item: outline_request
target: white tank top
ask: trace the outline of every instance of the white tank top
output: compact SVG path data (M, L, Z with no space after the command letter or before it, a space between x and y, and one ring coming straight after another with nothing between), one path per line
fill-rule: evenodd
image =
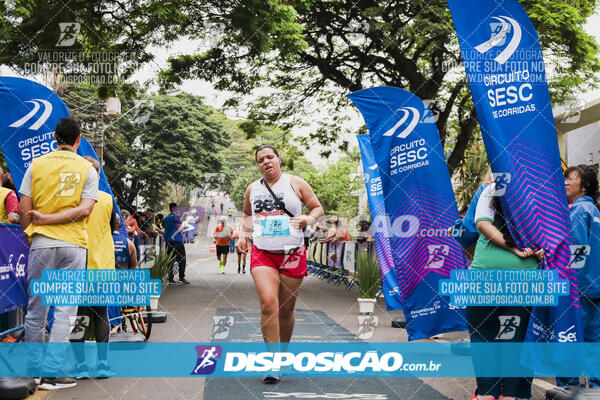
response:
M303 231L290 226L290 217L283 209L285 208L295 216L302 214L302 203L291 185L291 178L289 174L282 174L280 178L271 188L277 199L275 200L266 188L261 184L260 179L252 183L250 193L250 201L252 209L254 245L263 250L289 250L303 245Z

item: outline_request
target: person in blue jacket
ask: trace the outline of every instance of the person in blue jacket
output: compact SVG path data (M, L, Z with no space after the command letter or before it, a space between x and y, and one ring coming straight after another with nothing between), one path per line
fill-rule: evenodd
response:
M599 191L597 174L591 166L581 165L567 168L564 175L572 229L572 246L570 267L576 269L579 288L581 295L582 315L585 342L600 342L600 211L597 206ZM573 385L578 387L579 383L578 378L556 378L557 384L561 386ZM597 376L589 379L590 386L600 387L600 380Z

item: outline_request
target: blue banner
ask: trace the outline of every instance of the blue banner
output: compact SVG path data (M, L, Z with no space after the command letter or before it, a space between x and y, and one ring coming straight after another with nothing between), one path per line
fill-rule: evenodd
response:
M385 204L384 195L381 177L377 163L374 156L369 135L357 135L361 155L367 193L369 208L375 229L373 231L375 241L376 251L382 273L382 283L384 296L388 309L402 309L399 285L393 259L392 251L388 234L391 230L389 226L389 217L385 211Z
M445 332L467 330L464 307L451 307L447 298L438 294L438 280L448 278L451 270L465 268L467 260L460 244L448 234L448 229L459 217L455 199L439 135L430 110L420 98L404 90L393 87L377 87L359 91L348 95L363 115L370 134L372 148L381 178L385 210L389 215L388 222L374 221L374 229L389 227L388 233L397 279L396 287L407 321L407 330L410 340L421 339ZM388 309L395 305L388 303Z
M544 63L537 33L527 15L517 0L448 0L459 42L465 68L488 156L495 179L496 194L500 199L511 234L520 248L545 249L545 257L541 264L542 268L556 268L561 279L569 279L571 288L571 295L561 297L557 307L534 307L527 336L530 341L560 341L566 332L575 333L576 341L582 340L580 308L575 270L568 267L570 258L570 225L565 188L551 104L545 73ZM531 366L542 367L554 363L563 363L574 354L562 353L549 358L534 354L529 355Z
M293 342L286 346L286 351L277 352L267 349L266 343L250 342L218 342L196 343L176 342L132 343L123 342L97 343L41 343L0 343L0 377L37 377L49 375L39 367L27 365L27 353L32 351L41 354L55 352L66 354L60 373L64 376L72 376L78 371L72 353L82 349L88 360L95 359L99 347L108 347L108 358L110 367L116 377L220 377L237 378L260 377L272 373L289 377L329 377L346 378L369 377L379 378L386 377L514 377L533 376L534 372L519 363L519 355L528 349L543 354L555 352L556 347L568 352L585 351L589 356L589 363L578 363L572 360L537 376L600 376L600 364L594 361L600 353L600 343L551 344L547 343L407 343L348 342ZM96 362L87 362L89 376L97 376ZM487 362L473 364L472 355ZM509 355L500 358L496 354Z
M57 124L60 119L70 115L67 107L61 99L47 87L30 80L13 77L0 77L0 107L3 111L0 115L0 145L16 188L19 189L27 168L35 158L57 149L57 144L53 136ZM82 156L90 156L98 160L96 153L90 143L83 136L77 153ZM100 176L99 189L111 195L117 211L119 210L101 165L101 171ZM123 223L122 232L127 233Z
M26 306L28 301L27 286L27 266L29 251L28 242L19 225L9 224L0 224L0 266L0 314L24 307Z

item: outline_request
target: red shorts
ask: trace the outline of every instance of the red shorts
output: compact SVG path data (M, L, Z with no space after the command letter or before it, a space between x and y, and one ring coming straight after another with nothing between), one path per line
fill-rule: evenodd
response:
M251 254L250 269L261 266L266 266L277 270L282 274L293 278L300 279L307 275L307 263L305 247L301 246L298 250L290 254L275 254L264 251L252 244Z

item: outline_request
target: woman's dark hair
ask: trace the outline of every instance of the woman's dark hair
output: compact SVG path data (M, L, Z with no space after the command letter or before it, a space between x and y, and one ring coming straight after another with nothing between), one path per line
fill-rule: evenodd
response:
M279 157L280 156L278 152L274 146L269 144L265 144L267 145L262 145L257 148L255 152L255 162L257 159L257 154L262 150L267 149L271 149L274 153L275 155Z
M497 223L505 241L508 247L512 248L513 247L517 247L515 242L508 228L508 224L506 219L504 215L503 208L500 201L500 197L494 197L492 201L492 206L495 210L495 214L494 218Z
M12 190L16 190L16 189L13 183L12 183L8 174L5 174L5 175L2 181L2 187L4 187Z
M581 185L582 189L585 189L585 195L590 196L593 200L597 204L599 195L598 178L597 174L593 167L586 165L579 165L567 168L564 173L564 177L568 178L570 174L574 171L576 171L581 181Z

